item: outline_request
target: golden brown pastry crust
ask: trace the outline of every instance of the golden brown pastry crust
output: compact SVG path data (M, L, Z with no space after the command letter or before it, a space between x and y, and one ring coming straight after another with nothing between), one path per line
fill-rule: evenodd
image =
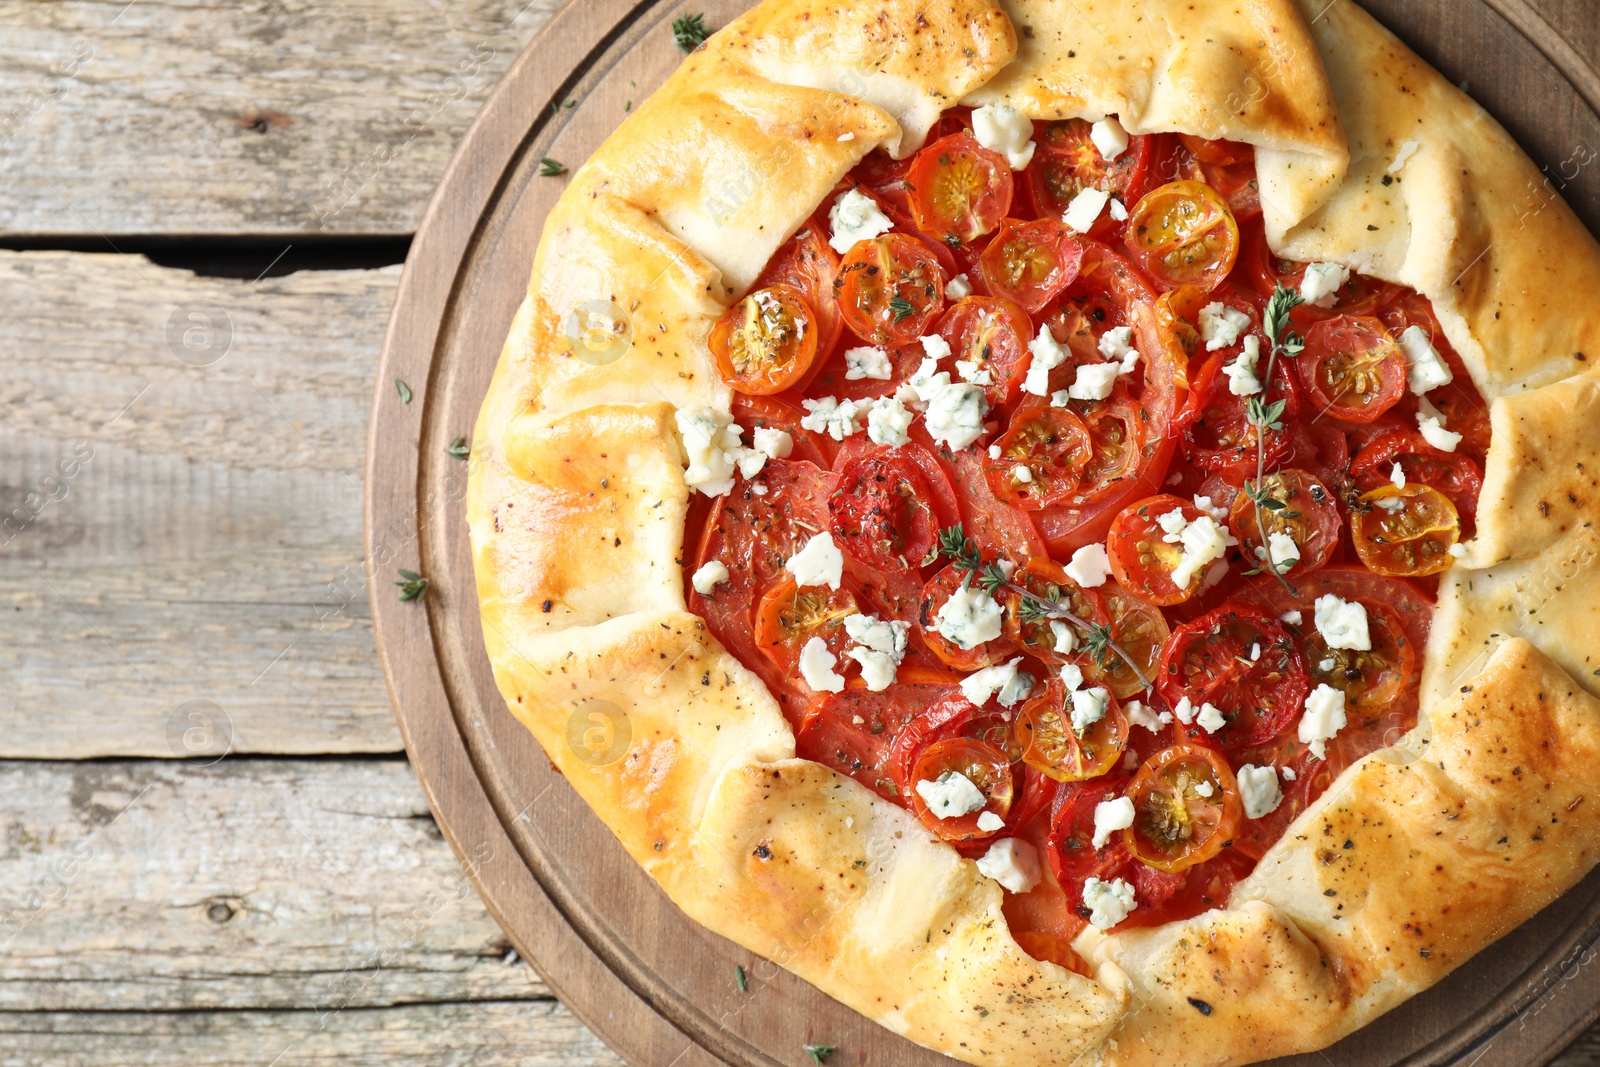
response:
M624 846L686 913L913 1040L976 1064L1236 1064L1325 1046L1434 982L1568 888L1594 865L1598 808L1573 801L1600 788L1600 689L1600 622L1588 596L1600 543L1590 524L1600 480L1600 382L1587 367L1600 317L1576 315L1562 294L1595 292L1600 250L1562 203L1535 196L1536 169L1491 119L1350 2L1301 12L1290 0L1078 0L1070 17L1052 0L853 3L769 0L711 38L578 171L546 222L531 280L477 423L468 506L486 645L507 704ZM1492 407L1494 431L1476 543L1444 579L1425 663L1423 721L1403 742L1350 768L1237 888L1228 908L1154 930L1081 937L1092 980L1021 953L999 912L999 889L902 811L823 767L793 758L794 738L769 692L685 610L680 556L688 501L673 408L729 404L704 344L711 324L850 167L879 144L901 157L916 149L940 111L955 102L1008 102L1039 118L1116 114L1134 131L1169 129L1254 142L1271 238L1288 255L1334 260L1429 296ZM614 363L574 358L563 333L572 311L599 301L632 323L631 349ZM624 733L625 754L610 762L573 739L596 714ZM1390 174L1408 140L1418 147Z

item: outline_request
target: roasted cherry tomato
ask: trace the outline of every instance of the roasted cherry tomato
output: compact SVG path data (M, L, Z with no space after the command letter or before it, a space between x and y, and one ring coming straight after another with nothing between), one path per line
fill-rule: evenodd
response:
M1097 622L1107 630L1111 647L1095 647L1087 642L1080 645L1074 659L1082 669L1087 684L1104 686L1120 699L1125 700L1145 691L1157 676L1161 653L1171 633L1161 609L1140 599L1116 583L1108 583L1094 590L1102 608Z
M913 439L927 448L938 458L956 491L961 520L968 536L976 542L986 557L1001 557L1018 562L1046 554L1047 548L1029 514L995 496L987 479L984 468L988 461L986 450L974 448L955 451L933 444L920 420L910 429Z
M755 396L734 392L731 407L735 422L748 433L758 428L782 430L790 435L792 445L790 454L784 459L809 462L824 470L829 466L832 452L832 442L824 435L815 435L800 426L806 411L777 397Z
M834 296L834 282L838 275L840 260L829 244L822 222L814 217L798 230L770 259L755 283L757 289L784 283L800 291L813 315L817 329L816 351L818 361L825 359L833 350L844 326Z
M1233 836L1242 816L1237 781L1219 753L1200 745L1182 744L1163 750L1141 767L1124 794L1134 801L1134 824L1122 831L1123 840L1134 857L1149 866L1168 872L1182 871L1214 857Z
M945 637L937 628L939 612L963 584L977 579L951 565L932 578L924 588L918 616L920 632L929 650L940 660L958 670L972 671L1001 662L1016 651L1015 643L1003 633L993 639L967 648Z
M1005 297L972 296L957 302L939 320L936 332L948 342L955 361L972 363L975 372L968 380L983 386L991 411L1008 405L1016 398L1028 366L1028 344L1032 337L1031 321L1021 307Z
M1271 614L1238 600L1234 600L1176 629L1164 649L1158 669L1157 689L1170 706L1176 707L1186 698L1196 715L1188 730L1192 736L1210 736L1213 730L1199 719L1204 703L1216 707L1225 721L1217 736L1229 750L1266 743L1299 718L1309 689L1306 668L1283 623Z
M1325 684L1344 692L1347 717L1352 721L1372 719L1389 709L1415 679L1419 649L1408 639L1405 627L1395 609L1380 600L1362 597L1361 601L1366 611L1371 650L1331 649L1315 626L1305 628L1304 654L1312 685Z
M1204 515L1199 509L1177 497L1162 494L1128 506L1112 523L1107 542L1112 572L1120 584L1151 604L1169 606L1184 602L1199 592L1205 571L1180 571L1185 553L1180 530Z
M985 459L984 470L990 487L997 498L1027 511L1061 504L1071 498L1081 482L1082 474L1093 457L1093 443L1083 421L1069 409L1053 407L1048 398L1029 396L1018 408L1003 435L998 439L999 459Z
M893 777L890 765L891 743L898 733L924 708L961 694L952 676L939 672L902 667L898 681L882 692L871 692L858 677L850 680L841 693L813 696L796 731L796 755L838 770L900 805L909 805L909 798Z
M1239 230L1231 211L1220 195L1202 182L1188 180L1169 183L1146 194L1132 210L1128 225L1127 246L1136 263L1163 289L1191 285L1205 291L1213 290L1231 271L1239 251Z
M798 587L791 577L776 583L763 594L757 606L754 619L759 650L786 674L795 675L802 648L813 638L821 638L838 660L834 669L842 675L851 662L842 656L850 641L843 625L844 618L862 611L847 582L836 590L823 586Z
M1407 374L1405 356L1378 318L1341 316L1316 323L1305 334L1305 351L1293 361L1312 409L1345 422L1370 423L1396 404L1405 393Z
M1266 427L1259 458L1257 454L1259 430L1249 418L1247 397L1232 394L1225 367L1235 358L1225 351L1211 356L1200 368L1186 406L1177 419L1187 457L1203 470L1235 474L1235 479L1254 476L1259 463L1269 469L1279 465L1289 448L1290 426L1301 411L1301 397L1283 361L1279 361L1269 384L1264 404L1286 403L1278 428ZM1265 355L1257 373L1265 374Z
M942 308L946 272L933 252L914 237L891 232L870 240L858 241L843 260L835 287L839 309L846 326L860 337L874 344L903 344L922 336Z
M923 750L914 767L911 800L912 809L927 827L943 840L960 841L991 837L997 831L981 829L977 823L984 812L992 813L1004 822L1010 811L1014 793L1014 785L1010 762L1002 751L987 743L969 738L959 737L934 742ZM939 782L957 774L965 777L984 798L982 806L965 813L942 817L933 811L920 788L924 782Z
M1025 222L1007 217L980 257L979 268L991 294L1010 298L1031 314L1037 314L1057 295L1076 279L1083 256L1083 246L1055 215Z
M1392 484L1383 485L1361 495L1351 517L1352 535L1357 554L1367 567L1378 574L1413 577L1437 573L1450 567L1453 561L1449 550L1460 539L1460 523L1456 508L1443 493L1429 485L1409 482L1403 489Z
M1092 124L1080 118L1036 125L1036 153L1028 169L1035 209L1040 216L1060 218L1076 196L1086 188L1096 188L1128 204L1136 202L1150 183L1157 138L1130 134L1128 147L1113 160L1107 161L1090 138ZM1110 231L1116 225L1104 212L1094 228L1096 232Z
M1332 421L1311 421L1299 420L1289 427L1289 443L1280 461L1282 467L1305 470L1321 481L1323 485L1342 499L1350 473L1350 447L1343 430Z
M759 395L778 393L800 380L810 368L817 351L818 330L814 313L799 290L784 283L753 291L726 311L713 327L708 341L723 380L739 391Z
M894 450L870 454L848 464L842 471L838 487L829 499L830 528L841 549L867 566L884 571L905 571L919 568L936 543L940 527L954 521L950 512L940 515L934 508L935 495L929 476L909 451L917 446L907 446L906 451Z
M1461 521L1463 539L1469 536L1474 528L1478 498L1482 490L1483 472L1474 461L1462 454L1445 452L1428 443L1418 431L1404 426L1389 426L1367 439L1350 466L1350 474L1360 490L1370 490L1392 481L1394 465L1398 464L1407 483L1415 482L1429 485L1443 493L1456 508Z
M1020 747L1023 761L1057 781L1068 782L1098 777L1114 767L1120 759L1128 737L1128 723L1115 699L1104 688L1087 688L1068 695L1061 679L1053 677L1048 681L1045 692L1024 704L1014 726L1014 735ZM1102 703L1102 715L1079 730L1074 727L1074 708L1078 701Z
M1397 293L1376 312L1397 339L1412 325L1420 328L1452 371L1452 382L1429 391L1426 398L1443 414L1447 428L1464 436L1458 450L1482 465L1489 444L1490 426L1488 406L1474 384L1463 362L1442 329L1427 298L1416 292L1405 290Z
M1053 618L1031 604L1025 604L1022 594L1012 591L1007 593L1006 633L1028 654L1048 664L1071 662L1086 634L1083 628L1060 618ZM1012 574L1012 581L1042 600L1056 605L1092 626L1099 623L1102 613L1098 593L1084 589L1069 577L1061 565L1048 557L1036 557ZM1065 651L1056 651L1059 644Z
M906 177L910 187L910 208L917 227L927 235L953 246L968 245L994 230L1010 210L1013 193L1012 169L1005 157L981 146L970 132L962 131L931 143L918 152Z
M1231 508L1228 525L1240 542L1246 559L1261 567L1267 567L1270 537L1274 534L1286 535L1298 550L1298 560L1290 567L1281 567L1281 560L1272 560L1281 574L1297 576L1324 566L1337 548L1342 521L1336 496L1319 480L1306 471L1287 469L1266 476L1253 487L1261 498L1259 502L1245 493L1238 494Z

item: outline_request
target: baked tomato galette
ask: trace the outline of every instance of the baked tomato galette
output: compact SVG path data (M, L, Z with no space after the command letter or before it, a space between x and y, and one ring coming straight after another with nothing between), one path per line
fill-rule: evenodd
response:
M1561 202L1525 199L1539 172L1484 113L1348 2L1305 14L1292 3L1131 2L1080 16L1047 2L830 5L770 0L710 38L581 170L547 221L531 284L478 424L469 507L487 646L509 706L629 851L689 915L920 1043L979 1064L1230 1064L1323 1047L1420 991L1555 898L1595 864L1600 752L1592 496L1600 476L1600 398L1586 352L1600 353L1600 315L1560 295L1596 291L1600 253ZM567 743L569 717L598 700L628 716L631 747L602 764Z

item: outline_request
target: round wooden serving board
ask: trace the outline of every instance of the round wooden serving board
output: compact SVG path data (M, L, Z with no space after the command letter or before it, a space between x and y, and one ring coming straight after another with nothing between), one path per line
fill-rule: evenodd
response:
M482 645L463 505L468 465L445 451L455 437L468 436L528 276L542 221L568 179L539 176L541 156L575 167L681 62L669 25L685 8L654 0L573 0L525 50L486 104L452 162L415 238L393 311L375 394L367 473L367 553L378 643L405 741L439 822L503 929L572 1010L630 1063L643 1066L809 1064L805 1043L837 1045L828 1067L903 1067L950 1062L880 1028L776 967L689 922L633 863L502 705ZM1587 966L1600 925L1600 875L1593 877L1450 978L1323 1054L1284 1063L1542 1065L1600 1013L1600 976ZM1368 7L1450 77L1462 81L1517 137L1594 230L1600 222L1600 168L1572 165L1600 146L1600 78L1521 0L1377 0ZM422 602L400 603L393 586L398 567L419 570L433 582ZM707 22L720 27L743 7L738 1L708 3ZM416 399L402 404L394 380L407 382ZM735 965L745 968L748 990L736 986Z

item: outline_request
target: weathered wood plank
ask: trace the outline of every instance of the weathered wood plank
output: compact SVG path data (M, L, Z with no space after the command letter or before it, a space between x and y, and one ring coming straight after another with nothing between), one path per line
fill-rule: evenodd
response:
M223 6L168 0L113 3L0 1L0 188L0 234L411 233L463 131L514 56L559 5L559 0L332 0L275 0Z
M361 540L362 466L370 390L398 270L300 273L253 283L196 276L130 256L0 252L0 489L0 719L0 756L66 758L112 755L170 756L188 721L178 707L191 700L209 700L232 730L234 751L293 753L397 751L401 746L372 642ZM393 566L407 566L409 547L401 537L393 546Z
M173 761L0 762L0 794L8 798L0 818L0 1032L6 1013L20 1011L99 1012L285 1010L327 1016L349 1008L389 1007L414 1003L539 1000L551 994L527 965L508 958L509 943L486 911L429 813L419 785L403 757L353 760L256 760L228 758L208 767Z
M0 1064L63 1067L258 1067L424 1067L620 1067L620 1061L557 1001L423 1005L381 1009L349 1009L327 1018L312 1012L218 1012L129 1014L81 1012L0 1013Z

